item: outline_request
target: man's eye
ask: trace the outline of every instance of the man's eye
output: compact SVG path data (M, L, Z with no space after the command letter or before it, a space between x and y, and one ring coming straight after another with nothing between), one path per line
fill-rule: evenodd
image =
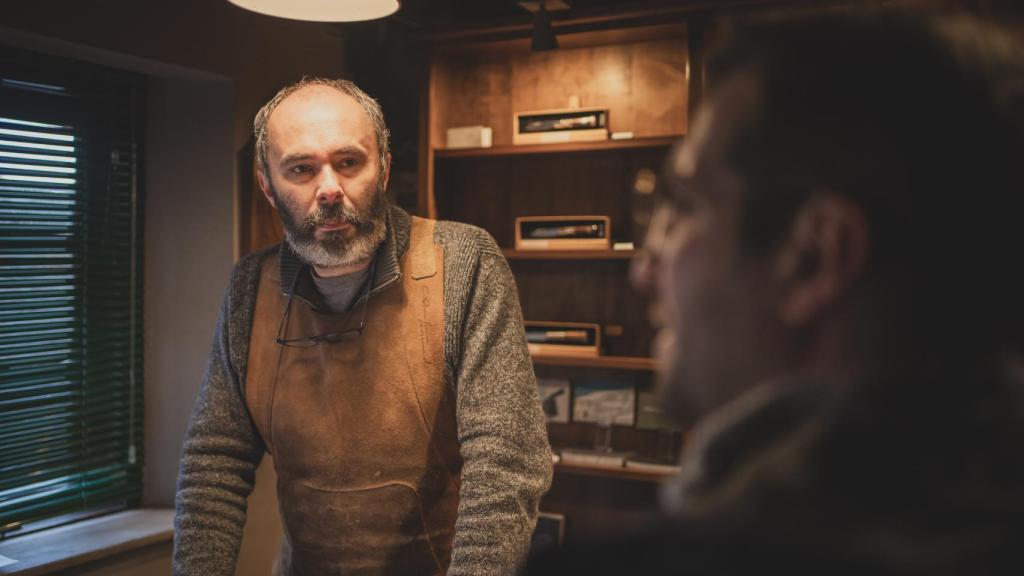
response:
M297 165L290 168L290 172L294 174L299 175L307 174L311 172L311 167L304 165Z
M693 196L687 195L679 195L674 197L669 201L673 210L677 213L683 215L688 215L693 213L696 207Z
M338 162L338 166L341 168L350 168L359 165L359 160L352 158L346 158Z

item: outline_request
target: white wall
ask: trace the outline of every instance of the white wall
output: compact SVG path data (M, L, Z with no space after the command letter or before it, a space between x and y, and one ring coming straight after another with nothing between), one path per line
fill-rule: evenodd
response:
M192 405L203 375L223 290L232 267L232 194L234 164L232 134L232 84L180 77L151 77L147 90L144 154L146 159L144 179L145 190L144 303L146 410L146 463L145 490L147 506L172 507L181 446Z

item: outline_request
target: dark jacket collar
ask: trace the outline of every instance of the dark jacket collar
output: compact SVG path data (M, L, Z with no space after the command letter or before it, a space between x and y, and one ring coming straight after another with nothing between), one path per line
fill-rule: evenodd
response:
M409 246L411 216L400 208L391 206L387 218L387 233L373 257L377 260L372 281L372 287L368 295L373 296L401 278L400 259ZM295 289L294 296L306 302L316 310L322 312L330 311L316 287L312 275L311 267L300 258L286 241L281 243L279 248L280 262L280 290L283 295L290 297L293 285Z
M769 467L782 467L794 473L800 463L801 455L820 431L827 405L834 400L829 388L819 383L802 379L783 379L759 384L708 415L695 428L682 458L682 473L666 484L661 493L662 504L671 514L713 510L741 499L759 487L758 482L765 479L765 470Z

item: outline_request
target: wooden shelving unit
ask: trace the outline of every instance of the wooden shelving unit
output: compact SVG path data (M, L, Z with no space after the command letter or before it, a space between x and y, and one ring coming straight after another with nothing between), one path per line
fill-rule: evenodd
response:
M558 462L555 466L555 472L597 477L646 482L659 482L676 474L668 473L638 471L626 468L619 468L599 467L572 465Z
M656 360L652 358L638 357L599 356L595 357L567 356L533 355L532 359L535 365L563 366L642 371L654 371L657 366Z
M691 60L687 22L656 16L637 24L594 31L588 23L578 34L559 32L560 49L543 53L530 53L527 42L481 33L442 37L432 51L424 94L418 214L469 223L487 230L502 247L514 246L514 220L518 216L601 215L610 217L612 242L638 242L633 227L631 190L636 173L642 169L659 170L670 147L688 131L689 95L700 63ZM636 250L584 250L546 251L503 249L515 278L525 319L596 323L616 327L615 335L602 338L602 356L592 357L538 355L532 358L538 378L568 380L574 384L599 381L627 382L646 395L652 392L656 362L649 355L655 332L647 320L647 304L629 285L628 265ZM655 506L657 483L668 474L558 464L551 492L544 498L542 509L568 515L567 539L573 540L576 528L599 516L613 521L624 511L650 510ZM515 112L566 108L571 98L582 106L608 109L609 132L632 132L630 139L513 146L513 120ZM615 448L635 452L639 457L662 458L681 442L681 433L672 429L617 426L611 440ZM575 421L548 424L551 445L567 448L591 448L595 441L594 425ZM445 149L447 128L476 125L492 127L493 148Z
M630 260L636 255L636 250L525 250L503 249L504 256L510 260Z
M683 134L666 136L633 138L620 140L609 140L593 142L574 142L531 145L523 145L501 146L486 148L451 149L441 148L434 151L435 158L453 158L524 155L529 154L545 154L575 152L586 152L602 150L622 150L636 148L653 148L670 146L680 138Z

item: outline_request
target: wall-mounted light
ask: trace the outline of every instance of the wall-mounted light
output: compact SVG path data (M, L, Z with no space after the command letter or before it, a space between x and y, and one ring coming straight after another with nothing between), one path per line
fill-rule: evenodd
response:
M371 20L386 17L396 12L400 6L400 0L227 0L239 7L262 14L289 19L320 22L350 22Z

